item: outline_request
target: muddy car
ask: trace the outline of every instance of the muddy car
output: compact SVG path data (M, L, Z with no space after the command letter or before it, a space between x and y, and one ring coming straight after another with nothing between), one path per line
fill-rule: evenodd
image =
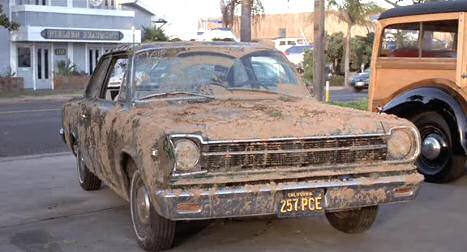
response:
M409 201L415 197L423 177L416 170L414 163L420 151L419 133L410 121L390 115L383 115L326 105L313 101L309 92L281 52L253 44L231 43L163 43L121 49L102 56L83 97L72 100L65 104L63 112L63 137L77 159L78 181L84 190L100 189L101 181L130 203L132 225L138 242L144 249L152 251L170 248L173 242L175 226L190 220L271 215L282 217L300 217L325 214L331 225L343 232L354 233L366 231L374 223L379 204ZM108 86L117 66L127 65L118 95L111 95Z
M425 177L427 181L440 183L451 181L462 176L467 165L467 90L467 37L466 32L467 28L465 20L467 12L467 1L443 1L443 2L420 4L394 8L382 13L378 20L372 59L369 98L369 105L371 110L384 112L408 119L416 125L421 135L422 152L417 162L418 169Z

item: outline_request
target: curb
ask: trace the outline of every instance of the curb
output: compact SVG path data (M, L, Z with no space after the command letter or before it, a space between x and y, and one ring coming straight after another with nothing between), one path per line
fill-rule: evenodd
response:
M25 160L38 159L54 157L68 156L69 154L71 157L72 153L70 152L59 152L57 153L52 153L38 154L21 156L5 157L1 158L0 156L0 163L8 162Z
M0 98L0 104L10 104L18 103L39 102L64 102L76 97L80 97L83 95L67 95L63 96L55 95L57 96L52 96L32 97L34 96L27 97L7 98Z

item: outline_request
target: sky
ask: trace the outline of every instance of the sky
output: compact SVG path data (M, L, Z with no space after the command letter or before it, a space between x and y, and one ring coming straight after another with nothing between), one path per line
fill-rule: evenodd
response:
M176 36L182 39L189 39L193 37L198 27L198 21L200 18L217 17L221 17L220 8L220 0L214 0L139 0L143 2L156 14L157 18L162 18L168 21L168 24L164 27L166 32L170 35ZM312 12L313 10L314 0L262 0L266 14L292 13L301 12ZM386 8L392 7L382 0L375 0L376 3ZM408 0L403 0L407 3Z

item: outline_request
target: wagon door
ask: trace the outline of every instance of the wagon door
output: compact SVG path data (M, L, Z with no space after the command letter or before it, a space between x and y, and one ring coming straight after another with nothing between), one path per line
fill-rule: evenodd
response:
M467 13L461 13L459 17L459 25L458 48L458 60L456 76L457 77L456 82L458 86L462 89L465 95L467 95L467 30L466 32L467 26Z

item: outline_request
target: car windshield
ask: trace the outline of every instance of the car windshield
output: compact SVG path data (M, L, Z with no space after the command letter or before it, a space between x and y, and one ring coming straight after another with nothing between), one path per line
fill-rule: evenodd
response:
M138 54L135 58L134 77L136 89L135 95L137 99L157 98L175 94L183 96L207 96L214 97L240 91L254 92L271 93L295 96L304 96L308 95L304 90L293 71L288 65L281 53L266 50L254 52L238 58L228 54L206 51L185 51L170 53L155 50Z

